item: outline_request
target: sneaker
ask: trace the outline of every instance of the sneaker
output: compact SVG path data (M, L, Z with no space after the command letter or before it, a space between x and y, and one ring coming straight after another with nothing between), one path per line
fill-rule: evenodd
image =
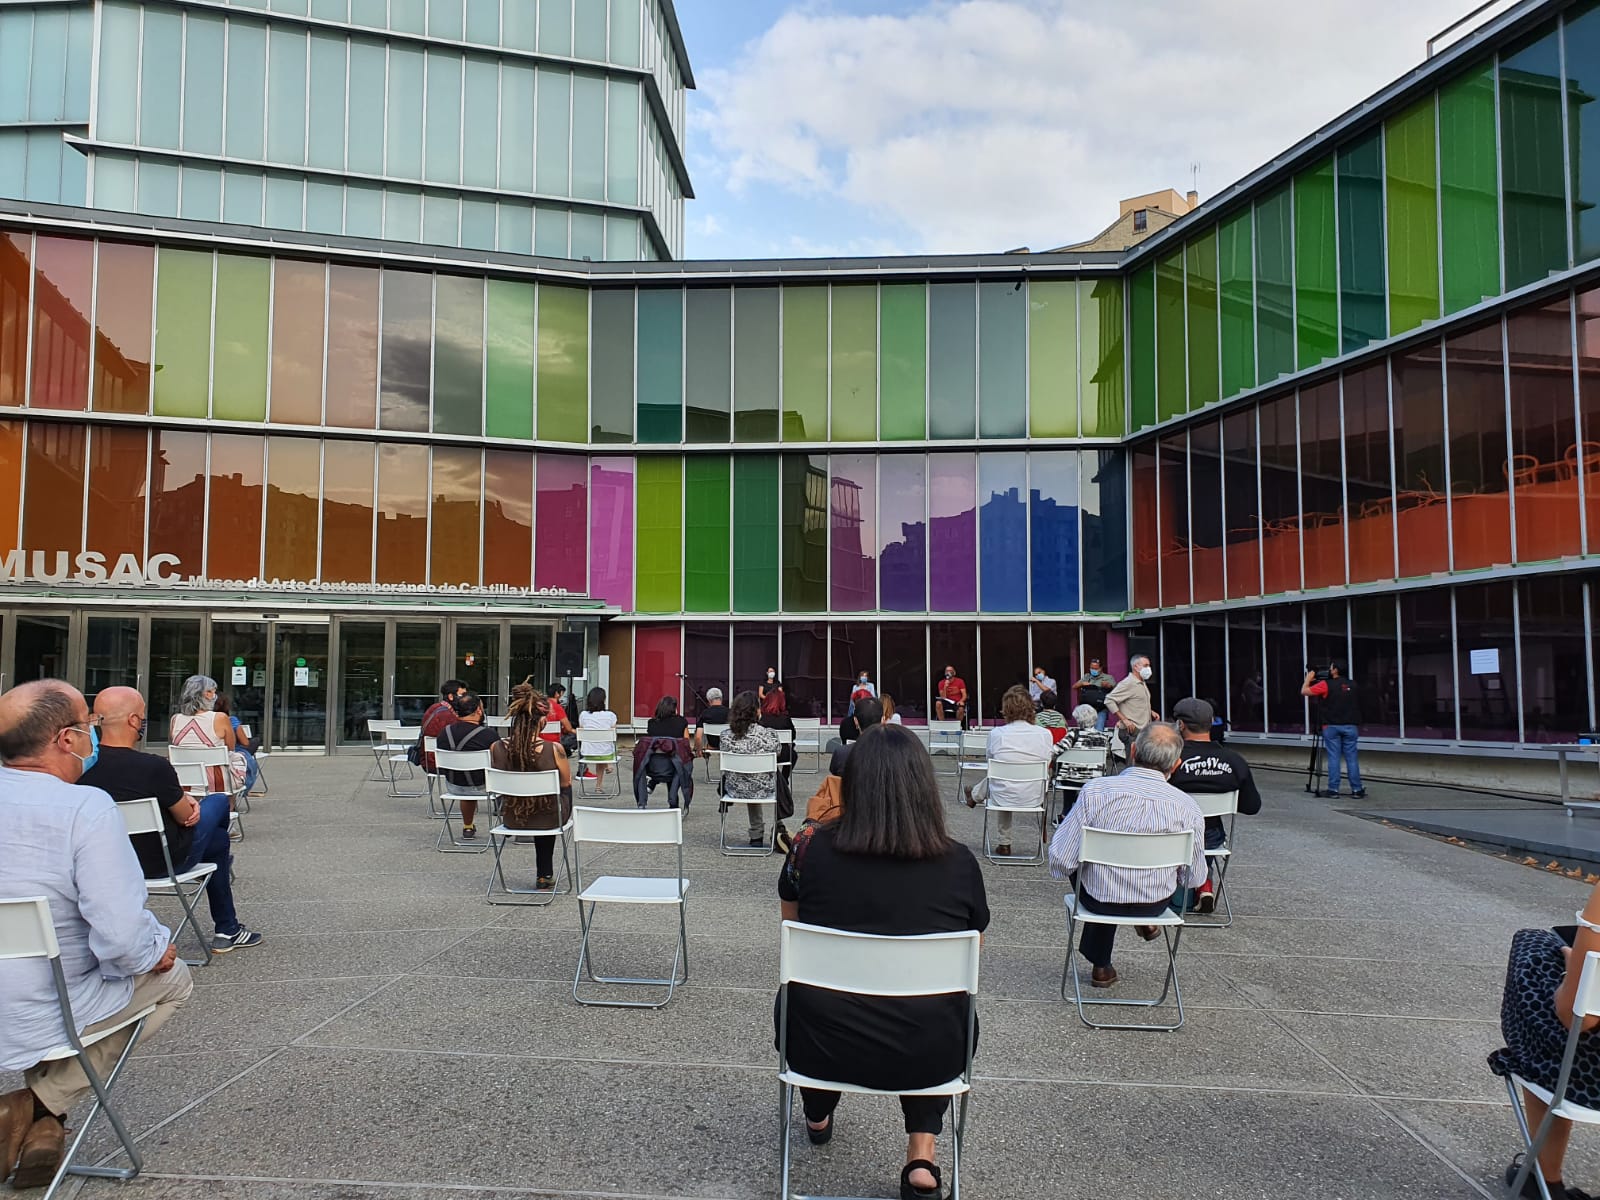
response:
M462 828L462 840L475 840L477 835L477 830L475 824L465 824Z
M593 781L598 779L597 774L591 770L586 770L581 777L584 780Z
M1215 894L1213 884L1208 880L1206 884L1197 891L1195 909L1196 913L1212 913L1215 909Z
M210 948L214 954L225 954L234 949L259 945L263 940L263 935L249 930L241 925L234 934L215 934Z
M1368 794L1366 788L1361 788L1352 792L1352 798L1362 799L1366 798Z
M763 830L763 832L750 836L748 845L751 847L764 847L766 844L766 836Z
M995 845L993 853L995 857L1007 857L1012 855L1012 846L1008 843Z

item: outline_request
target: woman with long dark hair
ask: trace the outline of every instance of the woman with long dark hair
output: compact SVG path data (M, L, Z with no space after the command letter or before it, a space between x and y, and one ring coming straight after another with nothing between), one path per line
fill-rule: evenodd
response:
M760 723L760 706L756 693L747 691L736 696L729 710L729 729L720 738L721 754L776 753L780 747L776 732ZM772 772L753 775L727 774L723 775L723 795L735 798L752 798L777 795L777 782ZM748 814L750 847L765 845L764 805L745 805Z
M595 686L587 693L584 710L579 717L579 729L592 735L610 733L614 734L618 723L616 715L607 709L607 697L604 689ZM591 750L595 755L616 757L616 744L614 740L597 745L591 742ZM599 763L597 771L591 768L585 772L584 778L596 780L597 785L602 782L608 767L606 763Z
M795 835L778 884L783 918L853 932L897 936L985 929L990 918L981 871L970 849L948 837L939 789L928 752L910 729L882 724L866 728L843 767L841 816L804 827ZM792 984L789 1003L788 1058L792 1069L815 1077L889 1091L927 1088L954 1078L965 1066L967 995L900 998L859 997ZM949 1098L901 1095L908 1145L901 1181L901 1197L937 1197L941 1180L933 1159ZM839 1092L801 1089L809 1139L816 1145L831 1139Z
M550 709L546 697L531 684L531 676L512 688L509 710L510 724L503 739L490 748L491 764L496 769L512 771L558 771L561 788L559 800L545 797L502 797L501 822L510 829L558 830L572 814L571 766L562 746L541 737ZM555 835L534 836L538 889L552 889L555 885L553 858Z

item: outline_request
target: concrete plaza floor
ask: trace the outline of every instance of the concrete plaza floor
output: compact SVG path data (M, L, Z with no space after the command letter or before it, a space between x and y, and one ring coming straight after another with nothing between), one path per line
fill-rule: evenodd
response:
M271 794L257 801L237 856L238 911L267 941L200 970L191 1004L134 1058L119 1094L147 1155L146 1174L134 1184L86 1183L81 1195L264 1200L445 1196L769 1197L779 1185L771 1008L776 976L777 858L733 860L717 854L715 797L703 786L686 822L691 982L660 1012L580 1008L569 995L580 933L571 897L541 911L484 904L489 855L439 854L423 800L388 798L364 757L269 759ZM1506 950L1513 930L1570 921L1584 884L1348 814L1305 795L1294 775L1264 774L1265 812L1240 821L1233 928L1186 934L1179 959L1189 1021L1177 1034L1090 1032L1058 994L1064 947L1063 888L1041 867L985 867L994 919L983 948L980 1043L963 1182L970 1196L1024 1200L1082 1196L1350 1198L1500 1196L1498 1176L1518 1146L1509 1110L1483 1059L1499 1042L1497 1019ZM893 1196L904 1142L893 1101L846 1097L830 1146L796 1146L798 1190L832 1195ZM652 968L672 951L664 911L620 918L599 949ZM1127 936L1116 951L1125 993L1156 983L1162 960ZM1577 1133L1567 1180L1600 1186L1600 1141ZM951 805L953 832L976 845L979 815ZM795 790L809 796L816 776L800 773Z

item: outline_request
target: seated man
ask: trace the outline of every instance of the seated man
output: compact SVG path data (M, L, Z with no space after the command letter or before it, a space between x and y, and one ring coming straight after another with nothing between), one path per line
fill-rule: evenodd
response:
M454 752L488 751L500 740L499 730L483 724L484 712L481 699L470 690L462 690L450 702L455 721L443 727L435 744L438 750ZM459 799L463 841L475 839L477 835L475 820L479 798L486 798L486 774L483 770L467 771L448 770L443 773L449 792L459 797L477 797Z
M1248 764L1238 752L1215 743L1212 738L1214 709L1206 700L1190 697L1179 701L1172 711L1184 739L1180 764L1171 779L1171 784L1187 794L1213 794L1239 791L1238 812L1254 816L1261 811L1262 801ZM1226 826L1220 817L1207 817L1204 846L1209 850L1221 849L1226 843ZM1209 878L1198 890L1194 905L1196 912L1212 912L1215 907L1214 881Z
M953 665L947 665L943 676L938 683L935 704L935 717L941 720L958 720L965 727L968 695L966 686L963 680L959 678Z
M699 754L704 754L706 750L719 749L720 735L705 733L705 725L728 725L728 709L724 701L722 689L713 686L705 691L706 706L700 714L696 730L694 750Z
M97 762L81 776L80 784L101 788L116 802L155 797L162 808L173 869L180 874L203 862L217 864L205 888L215 931L210 948L217 954L261 944L263 936L244 927L237 918L231 887L231 850L228 837L229 797L215 792L198 801L184 792L168 759L136 749L146 727L146 703L132 687L111 687L97 693L94 709L101 722L101 744ZM156 834L133 837L133 846L145 878L165 877L168 869Z
M153 1004L143 1030L146 1037L161 1027L189 998L193 982L166 930L146 907L145 883L119 814L104 791L77 785L86 763L95 760L98 734L82 694L60 681L47 679L18 685L0 698L0 868L0 897L47 896L73 1012L80 1034L113 1027ZM49 968L37 960L0 960L0 1070L22 1071L25 1086L0 1097L0 1178L12 1172L14 1188L39 1187L52 1179L64 1150L63 1118L92 1088L76 1057L40 1063L40 1056L64 1041L61 1012ZM131 1040L132 1026L89 1046L85 1056L103 1081Z
M1120 774L1089 781L1051 840L1049 859L1053 877L1071 879L1082 869L1082 904L1085 911L1114 916L1159 916L1166 912L1177 889L1191 887L1206 878L1207 866L1204 851L1204 820L1193 800L1166 781L1179 766L1183 742L1175 727L1152 722L1140 730L1132 744L1132 765ZM1166 871L1112 867L1094 864L1080 866L1079 855L1085 827L1119 832L1154 833L1193 831L1194 855L1190 865ZM1118 976L1111 962L1116 926L1083 923L1078 950L1092 965L1091 986L1105 988L1116 984ZM1156 926L1135 926L1141 938L1152 940L1160 935Z
M429 737L437 738L444 728L457 719L452 705L454 698L467 690L467 685L461 680L452 678L440 683L440 700L434 701L424 713L419 723L420 729L418 741L419 753L418 758L427 774L435 774L436 768L432 755L425 753L425 739Z
M1034 705L1020 684L1007 689L1002 698L1002 716L1005 723L992 729L987 738L986 757L990 763L1049 764L1053 755L1053 743L1049 732L1037 723ZM1014 816L1006 809L1031 807L1045 803L1048 792L1033 782L985 776L966 791L966 802L970 808L982 803L1001 810L996 815L996 856L1003 857L1012 854L1011 838Z

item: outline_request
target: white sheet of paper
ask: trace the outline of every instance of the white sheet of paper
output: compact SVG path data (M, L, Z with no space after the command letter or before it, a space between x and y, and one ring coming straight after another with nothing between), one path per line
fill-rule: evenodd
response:
M235 665L231 669L231 684L235 686L244 685L247 679L247 669L245 666Z
M293 682L294 686L309 686L310 681L309 676L310 671L308 667L295 667Z
M1499 652L1498 648L1469 650L1470 674L1496 674L1500 672Z

